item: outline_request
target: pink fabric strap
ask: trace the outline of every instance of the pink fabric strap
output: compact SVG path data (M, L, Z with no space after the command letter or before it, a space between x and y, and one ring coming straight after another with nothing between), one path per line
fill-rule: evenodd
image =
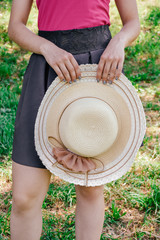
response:
M91 27L103 25L110 25L109 8L109 6L110 0L51 0L36 0L38 9L39 10L38 19L38 26L39 30L44 31L67 30L71 29L75 29Z

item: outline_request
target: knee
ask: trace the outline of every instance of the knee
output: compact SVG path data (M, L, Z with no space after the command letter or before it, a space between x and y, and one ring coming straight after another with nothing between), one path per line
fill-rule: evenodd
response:
M23 213L27 211L28 212L30 210L37 209L38 207L41 208L40 204L38 202L36 197L35 196L31 196L26 194L15 194L12 199L12 207L15 212L19 213Z
M76 185L75 187L77 196L79 198L83 198L84 200L84 198L88 200L93 200L103 196L104 185L93 187L88 187Z

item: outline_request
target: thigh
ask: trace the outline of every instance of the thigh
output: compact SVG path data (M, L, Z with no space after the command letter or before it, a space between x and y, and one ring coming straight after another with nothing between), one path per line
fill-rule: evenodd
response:
M13 200L17 200L17 202L27 202L33 200L33 199L37 201L37 205L38 203L42 204L45 196L48 190L50 179L51 173L46 169L37 168L23 165L16 163L12 160L12 190Z

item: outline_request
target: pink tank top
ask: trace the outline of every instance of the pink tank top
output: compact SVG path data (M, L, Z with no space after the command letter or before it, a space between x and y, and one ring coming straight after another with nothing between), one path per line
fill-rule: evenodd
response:
M110 25L109 8L109 6L110 0L36 0L38 9L39 10L38 19L38 26L39 30L47 31L62 30L77 29L97 26L104 25Z

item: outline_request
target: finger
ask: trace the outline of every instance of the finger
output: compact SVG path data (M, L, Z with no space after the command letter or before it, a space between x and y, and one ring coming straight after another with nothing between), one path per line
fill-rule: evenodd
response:
M58 76L61 81L65 79L65 77L62 72L60 68L59 68L57 64L53 64L52 67Z
M120 76L122 72L123 66L123 60L120 60L118 63L116 71L115 77L116 81Z
M71 77L68 70L64 64L65 63L61 63L58 65L63 74L66 81L70 83L72 82L71 79Z
M102 80L105 85L109 79L110 70L111 66L111 62L110 61L106 61L106 63L103 70L102 76Z
M74 67L68 58L68 61L65 62L65 65L68 70L71 77L71 81L76 81L76 77L77 79L76 74Z
M112 84L113 80L115 79L116 71L118 64L119 63L115 60L114 62L113 60L110 70L110 74L108 78L109 83Z
M97 70L96 78L98 82L102 80L102 76L105 63L105 59L104 59L103 55L102 55L99 62Z
M76 78L79 79L81 78L81 71L79 66L76 60L73 55L71 55L70 60L72 64L74 67L76 75Z

